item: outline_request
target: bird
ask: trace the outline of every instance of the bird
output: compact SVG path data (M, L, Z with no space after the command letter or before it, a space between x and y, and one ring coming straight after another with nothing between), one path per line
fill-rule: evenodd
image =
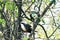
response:
M31 25L25 23L21 23L21 27L22 31L26 32L31 33L32 30Z

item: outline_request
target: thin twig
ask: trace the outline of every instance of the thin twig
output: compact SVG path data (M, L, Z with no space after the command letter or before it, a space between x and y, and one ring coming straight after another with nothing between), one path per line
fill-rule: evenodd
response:
M25 12L21 9L23 14L24 14L25 17L23 18L26 18L31 21L33 21L31 19L26 16Z
M60 24L52 33L49 37L50 38L56 31L60 26Z
M39 24L37 25L41 26L45 34L47 39L49 39L46 31L44 27L42 26L44 25Z
M35 3L33 1L32 4L26 9L25 14L29 8Z
M53 21L56 27L57 27L48 38L50 38L56 31L58 29L60 25L59 24L58 28L55 22L54 16L53 15L51 9L49 9L52 15L53 19Z
M49 38L55 33L58 28L55 21L54 17L51 10L49 9L51 12L53 18L53 22L57 28L55 29L49 37Z
M45 8L41 16L41 18L42 18L50 7L54 2L55 1L51 1L49 5Z
M42 4L42 0L41 0L40 4L38 8L39 9L37 13L38 13L38 16L40 16L39 12Z
M50 10L53 17L53 23L54 21L55 25L57 28L55 29L49 37L50 38L56 31L59 27L60 25L57 27L56 23L55 22L55 20L51 10L49 9Z
M32 4L27 8L25 12L22 10L22 7L21 9L23 14L24 14L25 18L26 18L31 21L33 21L31 19L27 17L25 13L26 13L29 8L35 3L33 1Z

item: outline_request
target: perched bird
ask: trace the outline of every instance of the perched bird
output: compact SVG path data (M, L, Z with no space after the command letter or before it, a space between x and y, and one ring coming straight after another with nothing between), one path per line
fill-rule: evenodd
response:
M22 31L31 33L32 30L31 25L25 23L21 23L21 27Z

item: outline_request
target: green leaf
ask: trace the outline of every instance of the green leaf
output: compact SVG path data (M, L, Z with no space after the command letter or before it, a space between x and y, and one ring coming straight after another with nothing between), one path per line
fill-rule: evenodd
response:
M4 20L0 19L0 23L4 22L2 21Z
M34 2L34 0L31 1Z
M4 19L0 19L0 23L5 23L5 20Z
M14 2L7 2L6 4L6 8L9 10L14 10L15 9Z
M21 40L29 40L27 39L29 38L25 37Z
M0 0L1 3L3 1L1 0Z

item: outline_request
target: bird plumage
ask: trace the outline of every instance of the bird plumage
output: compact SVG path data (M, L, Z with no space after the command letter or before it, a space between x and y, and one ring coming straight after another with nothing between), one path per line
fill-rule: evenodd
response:
M32 30L31 25L23 23L21 23L21 29L24 31L31 33ZM23 28L23 26L24 26L24 27Z

